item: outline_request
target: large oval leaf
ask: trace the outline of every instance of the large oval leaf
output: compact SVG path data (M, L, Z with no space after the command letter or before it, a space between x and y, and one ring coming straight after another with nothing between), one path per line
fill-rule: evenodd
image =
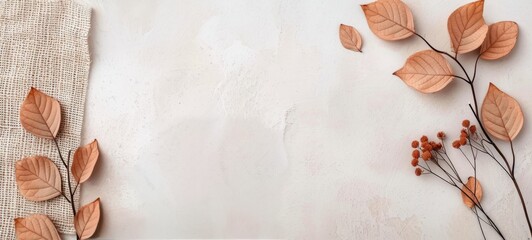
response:
M25 158L16 162L16 167L15 171L16 179L20 194L29 200L34 201L43 201L51 199L61 194L61 177L57 167L49 158L42 156L34 156Z
M340 40L343 46L347 49L352 50L357 52L361 52L362 41L361 37L359 33L356 29L351 26L340 24L339 32Z
M485 22L483 16L484 0L473 2L460 7L451 14L448 19L448 30L450 35L453 51L459 54L470 52L481 46L488 31L488 27Z
M86 205L81 207L78 211L75 217L74 222L76 232L80 239L87 239L91 237L95 232L97 228L99 222L100 216L100 200L99 198L94 201Z
M517 23L510 21L502 21L490 25L489 28L488 33L482 45L480 51L480 58L487 60L495 60L503 57L509 54L514 47L517 41L518 33L518 27Z
M61 123L61 114L60 105L58 101L47 95L32 87L21 107L20 116L21 125L29 132L38 137L43 138L51 139L56 137Z
M23 218L17 218L14 220L15 224L15 230L17 239L24 240L59 240L61 239L57 230L55 226L52 222L47 216L43 215L36 214Z
M469 177L467 182L462 188L461 194L464 204L470 208L472 208L482 200L483 193L482 188L479 181L473 177Z
M482 105L481 112L482 121L487 132L499 139L509 141L514 139L519 134L524 122L524 117L519 104L515 99L498 89L494 84L490 83L489 88Z
M91 175L94 169L96 163L98 159L99 155L98 143L96 139L93 142L82 147L79 147L74 154L74 157L71 169L72 174L78 183L82 183L86 181Z
M375 2L363 5L361 5L369 26L373 33L382 39L387 40L399 40L407 38L413 35L415 31L414 26L414 21L412 13L406 4L399 0L380 0Z
M436 92L442 89L451 82L454 76L451 66L442 55L432 50L424 50L414 54L408 58L404 66L393 74L401 78L406 84L423 93L431 93Z

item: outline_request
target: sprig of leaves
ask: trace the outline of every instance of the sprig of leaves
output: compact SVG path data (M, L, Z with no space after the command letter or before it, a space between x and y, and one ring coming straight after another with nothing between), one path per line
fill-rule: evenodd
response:
M476 79L479 60L496 60L508 55L513 49L517 41L519 31L517 23L510 21L503 21L488 25L483 17L484 5L484 0L480 0L463 5L452 12L447 20L447 25L453 54L435 48L425 38L415 31L413 14L406 4L400 0L379 0L361 6L369 27L372 32L381 39L389 41L398 41L414 36L421 38L430 49L420 51L408 57L402 68L392 73L402 80L405 84L422 93L434 93L442 90L456 78L462 80L469 85L475 105L469 105L476 119L483 134L482 142L469 145L472 152L482 152L490 156L506 172L513 182L521 201L531 235L532 235L532 225L530 221L523 196L515 177L515 155L512 142L518 135L524 123L524 116L517 100L501 90L491 83L479 111L474 83ZM475 160L475 177L470 177L461 190L463 200L465 205L471 208L476 207L483 211L480 205L482 194L482 188L476 177L476 154L472 153ZM466 70L463 63L458 59L459 55L473 52L477 53L477 58L474 64L474 71L471 76ZM513 159L507 158L490 136L510 143ZM344 44L350 39L342 35L343 23L340 28L340 38L344 47L353 50ZM453 61L461 70L463 75L455 74L449 60ZM487 222L504 238L492 221ZM489 146L493 147L498 155L488 152ZM418 166L418 156L412 160L412 165ZM415 170L418 176L424 172L419 168ZM460 142L455 141L454 145L460 146L465 145ZM479 224L483 234L482 225L479 219ZM455 175L455 180L463 181ZM430 161L436 158L426 157ZM496 160L499 156L503 161ZM426 172L432 172L429 168Z
M69 173L67 173L69 197L62 191L62 179L58 167L46 156L31 156L17 161L15 170L16 180L20 194L28 200L33 201L46 201L61 195L72 205L73 218L77 239L88 239L95 233L100 219L100 202L99 198L75 211L74 194L80 184L88 180L92 173L99 157L98 141L94 140L93 142L79 148L75 151L71 169L71 173L77 183L74 190L71 185ZM32 87L21 107L20 114L21 126L36 137L53 140L56 146L63 164L68 172L70 163L70 155L65 163L56 140L61 121L61 107L57 100ZM46 215L32 215L24 218L15 218L15 228L18 239L40 239L55 240L60 238L51 220Z

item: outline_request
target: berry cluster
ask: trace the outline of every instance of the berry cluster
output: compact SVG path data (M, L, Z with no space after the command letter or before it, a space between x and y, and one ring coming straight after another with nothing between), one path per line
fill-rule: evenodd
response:
M411 146L413 148L411 166L416 167L415 172L416 175L419 176L424 172L420 167L418 167L420 158L425 161L429 161L434 160L438 150L439 152L443 148L443 144L441 142L429 141L429 138L426 136L422 136L419 141L417 140L412 141ZM445 137L445 133L440 131L437 135L438 139L443 140Z

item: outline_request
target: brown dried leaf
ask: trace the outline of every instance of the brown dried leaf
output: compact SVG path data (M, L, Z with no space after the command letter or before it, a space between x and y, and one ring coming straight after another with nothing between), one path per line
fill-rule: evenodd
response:
M413 35L415 31L414 26L414 21L412 13L406 4L399 0L381 0L364 5L361 5L367 20L369 26L373 33L383 40L391 40L391 41L404 39Z
M93 142L82 147L79 147L74 154L74 157L71 169L72 174L78 183L82 183L86 181L91 175L93 171L99 156L98 143L96 139Z
M15 224L15 230L17 239L24 240L59 240L61 239L54 224L52 222L47 216L38 214L34 214L25 218L17 218L14 220Z
M490 85L481 108L481 119L487 131L493 136L499 139L509 141L514 139L519 134L524 122L524 117L519 104L515 99L498 89L494 84L490 83Z
M61 194L61 177L57 167L49 158L42 156L34 156L25 158L16 162L16 167L15 171L16 179L20 194L29 200L34 201L43 201L51 199Z
M451 66L442 55L432 50L425 50L416 53L410 56L403 67L397 71L392 73L402 79L406 84L423 93L433 93L442 89L451 82L454 76Z
M467 182L462 188L462 189L461 193L464 204L470 208L472 208L482 200L483 193L482 188L479 181L473 177L469 177Z
M487 60L495 60L503 57L509 54L514 47L517 41L518 33L518 27L517 23L510 21L502 21L490 25L489 28L488 33L482 45L480 51L480 58Z
M470 52L481 46L488 31L488 27L484 21L483 14L484 0L477 1L467 4L455 10L448 18L448 30L450 35L453 51L459 54Z
M21 107L20 116L21 125L29 132L38 137L42 138L51 139L56 137L61 123L61 111L59 102L53 98L32 87Z
M97 228L99 222L100 216L100 200L99 198L94 201L80 208L75 216L74 223L77 235L82 239L87 239L91 237L95 232Z
M358 31L353 27L348 25L340 24L339 32L340 40L344 48L358 52L361 52L362 40L360 35Z

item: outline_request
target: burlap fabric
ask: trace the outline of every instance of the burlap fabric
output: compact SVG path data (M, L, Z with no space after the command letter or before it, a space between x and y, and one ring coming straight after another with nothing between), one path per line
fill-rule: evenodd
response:
M67 191L66 169L61 163L52 140L39 139L22 129L19 119L19 109L25 97L32 86L59 100L62 108L62 124L57 138L65 159L69 150L79 147L83 119L85 96L90 64L88 44L88 34L90 26L90 9L67 0L2 0L0 4L0 202L0 239L15 239L13 219L17 217L22 217L35 213L47 214L61 233L74 233L71 208L68 202L61 196L49 201L39 202L32 202L25 199L18 193L14 170L16 161L30 155L44 155L50 157L58 166L63 177L63 191ZM79 205L79 191L75 197L75 202Z

